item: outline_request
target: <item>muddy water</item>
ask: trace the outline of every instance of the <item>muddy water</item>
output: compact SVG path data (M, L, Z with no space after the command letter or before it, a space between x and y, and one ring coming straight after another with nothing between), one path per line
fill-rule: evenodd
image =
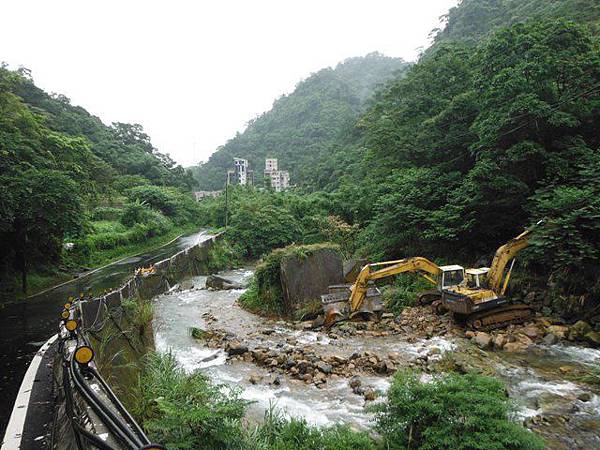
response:
M384 355L395 351L403 357L398 365L408 364L418 358L438 359L446 351L464 355L472 365L497 376L506 382L509 394L517 406L517 420L537 421L533 426L549 440L550 449L600 448L600 397L595 389L578 381L576 376L600 362L600 351L570 346L537 346L525 354L512 354L501 352L482 352L463 338L435 338L409 343L406 336L395 335L373 338L354 336L334 339L325 333L295 329L292 324L264 319L240 308L235 302L243 290L211 291L204 289L205 277L197 277L192 280L194 288L181 291L175 290L156 299L154 325L157 350L173 352L187 372L202 369L216 382L237 386L243 390L243 397L254 402L250 411L251 416L259 420L271 404L290 416L303 417L311 424L326 425L342 421L359 428L368 428L373 417L364 411L364 398L352 393L346 378L332 376L322 389L281 375L279 384L273 384L274 375L252 363L240 361L227 362L224 350L208 348L202 342L191 337L189 327L224 329L234 334L250 348L259 345L274 349L281 349L300 344L320 355L350 356L354 352L367 350ZM384 392L389 386L390 378L382 376L362 376L363 384ZM252 271L241 269L222 273L225 277L244 283L251 277ZM251 375L264 377L260 383L252 384L249 380Z

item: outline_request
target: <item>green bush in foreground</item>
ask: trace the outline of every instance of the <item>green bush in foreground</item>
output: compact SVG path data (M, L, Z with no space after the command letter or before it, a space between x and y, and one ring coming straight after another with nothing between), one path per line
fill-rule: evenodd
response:
M367 434L351 430L348 426L340 425L322 429L311 427L303 419L287 419L272 407L265 415L265 421L260 426L246 432L246 438L243 444L243 449L286 450L344 450L348 449L359 450L375 450L376 446L373 441Z
M238 391L212 384L206 375L199 372L188 375L178 365L173 355L152 354L147 361L138 386L137 404L134 409L135 414L153 441L162 443L170 449L221 449L232 448L234 444L242 439L240 422L248 403L240 399Z
M240 399L238 391L214 384L201 372L187 374L180 368L172 355L152 354L146 362L138 384L134 413L153 442L159 442L171 449L190 449L281 450L340 450L347 449L368 450L375 449L373 442L366 434L352 431L347 425L321 429L309 426L303 419L287 419L273 408L266 412L264 422L256 426L246 426L242 420L249 402Z
M518 424L510 421L511 404L506 394L504 386L499 380L475 374L460 375L451 373L427 383L421 382L417 373L410 372L398 372L388 393L388 402L372 407L376 414L376 429L383 436L386 447L391 449L466 450L476 449L487 450L541 450L545 448L541 439Z

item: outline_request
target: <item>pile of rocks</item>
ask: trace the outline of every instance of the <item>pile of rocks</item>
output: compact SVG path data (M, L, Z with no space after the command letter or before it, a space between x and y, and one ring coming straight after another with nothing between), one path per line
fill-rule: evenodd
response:
M319 355L311 345L299 345L294 337L289 337L285 343L270 346L258 344L251 349L234 335L223 330L213 329L196 334L197 337L203 339L209 348L221 348L225 350L232 361L238 360L253 363L259 366L267 368L270 372L287 375L294 379L318 386L324 385L329 378L349 378L358 374L371 374L390 375L396 371L402 359L400 353L392 352L384 356L371 351L355 352L349 356L335 355Z
M285 374L291 377L319 387L325 384L330 377L336 379L341 377L348 378L360 373L369 373L387 375L394 373L397 369L397 361L401 356L391 353L386 358L368 351L353 354L348 357L337 355L319 355L310 347L297 347L287 346L283 348L270 348L263 346L258 346L253 349L237 356L228 351L229 355L236 359L254 363L260 366L268 368L270 371Z
M554 324L548 317L538 317L533 321L520 325L511 325L506 328L488 333L482 332L466 331L465 336L473 340L476 345L483 349L495 349L510 352L521 352L535 344L553 345L563 340L576 341L583 341L595 345L600 345L600 333L593 331L590 325L582 321L578 322L571 326L560 324Z
M463 331L461 327L453 320L450 314L438 315L433 313L430 307L427 306L405 307L400 316L396 318L396 322L400 327L403 333L408 334L417 338L430 338L436 336L442 336L447 334L456 335L462 335Z
M449 314L441 315L434 314L430 307L422 306L405 308L400 315L396 316L391 313L384 313L379 321L357 322L343 322L331 328L328 332L328 338L335 339L355 336L378 337L400 334L408 336L412 339L429 338L448 334L461 335L463 330L453 320ZM300 327L310 328L311 322L307 322L305 326L303 323Z

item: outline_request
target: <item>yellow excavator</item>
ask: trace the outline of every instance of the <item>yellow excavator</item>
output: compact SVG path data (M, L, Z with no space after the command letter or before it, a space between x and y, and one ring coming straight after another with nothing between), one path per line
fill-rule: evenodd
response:
M505 296L517 253L529 245L529 240L534 230L542 221L536 224L497 249L491 267L465 269L459 265L440 266L423 257L415 257L392 261L369 264L364 266L352 286L344 285L330 286L329 293L322 296L324 311L324 326L330 326L334 323L347 318L367 318L380 313L383 309L379 291L374 285L374 281L402 273L410 272L419 274L437 286L434 291L427 291L420 296L420 303L431 303L435 312L451 311L455 318L472 328L480 330L500 328L512 323L521 323L532 315L531 307L521 304L514 304ZM510 268L505 272L510 261Z

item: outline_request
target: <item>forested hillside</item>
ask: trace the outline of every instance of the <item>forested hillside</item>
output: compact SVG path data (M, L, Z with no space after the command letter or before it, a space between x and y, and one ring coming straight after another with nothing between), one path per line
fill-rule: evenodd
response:
M82 108L74 106L63 95L50 95L35 86L27 69L11 71L2 65L0 72L0 283L4 290L11 290L14 274L35 271L44 267L56 267L63 263L93 264L95 251L111 249L165 233L170 227L170 219L156 208L150 210L151 203L133 204L140 199L140 188L158 195L173 196L188 204L180 189L189 189L190 175L154 147L140 125L118 123L108 126ZM64 239L77 243L68 262L61 260ZM124 208L138 208L137 216L128 223L120 223ZM98 236L104 236L104 241L98 242Z
M595 2L576 2L465 0L449 13L447 28L437 34L433 48L425 53L419 62L377 92L367 110L349 127L318 158L311 159L310 176L305 176L300 198L293 194L247 199L256 215L270 203L296 216L297 226L286 225L286 234L300 230L285 242L312 242L320 227L312 215L333 214L347 223L354 233L352 252L374 259L423 255L443 261L473 264L482 257L489 257L499 245L539 219L546 218L546 225L537 232L533 245L518 260L523 273L552 288L557 311L594 311L600 297L600 134L600 45L597 26L600 13Z
M293 93L283 96L276 100L271 110L251 121L243 133L237 135L214 153L207 162L194 169L200 189L220 189L223 185L227 169L231 168L234 156L249 159L259 183L266 156L279 158L281 168L291 171L292 182L303 184L314 169L315 159L321 157L324 152L347 134L364 108L366 100L370 98L375 89L386 81L396 72L401 72L409 66L399 58L389 58L377 53L373 53L364 57L350 58L332 68L323 69L298 84Z
M560 18L593 24L597 24L600 19L600 6L597 2L586 0L462 0L457 7L452 8L444 18L446 22L444 28L436 31L435 43L454 41L469 42L473 43L489 34L492 30L528 20L542 20Z

